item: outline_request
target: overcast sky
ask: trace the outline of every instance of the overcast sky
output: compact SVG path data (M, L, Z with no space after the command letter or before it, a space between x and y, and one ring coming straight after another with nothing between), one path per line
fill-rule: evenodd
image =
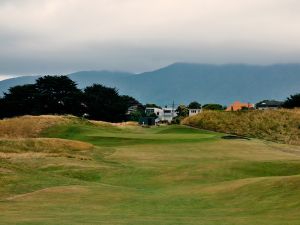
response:
M150 70L175 62L222 63L251 63L262 64L285 63L300 63L300 0L294 0L0 0L0 74L9 75L40 74L63 74L74 71L83 70L99 70L103 69L139 72Z

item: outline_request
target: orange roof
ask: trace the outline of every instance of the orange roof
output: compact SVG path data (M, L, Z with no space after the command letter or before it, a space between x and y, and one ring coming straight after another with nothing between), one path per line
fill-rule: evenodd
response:
M231 105L227 107L226 111L237 111L242 109L243 108L254 108L254 104L246 103L242 103L238 101L235 102Z

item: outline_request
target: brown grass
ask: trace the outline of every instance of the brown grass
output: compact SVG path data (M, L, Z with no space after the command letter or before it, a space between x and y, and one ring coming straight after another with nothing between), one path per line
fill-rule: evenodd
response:
M299 108L294 110L271 110L261 111L257 110L253 111L229 112L217 111L205 111L202 113L192 117L187 118L182 121L183 124L203 129L232 134L244 136L253 137L284 143L291 144L300 145L300 112Z
M62 152L63 150L78 151L85 151L89 150L94 147L93 146L93 145L85 142L66 140L62 139L50 138L28 138L24 139L23 138L19 139L0 139L0 152L9 152L13 153L33 151L36 152L49 152L53 153Z
M71 117L55 116L45 115L47 116L25 116L8 119L0 120L0 138L27 138L38 137L39 134L45 129L57 124L69 122Z
M32 116L24 116L7 119L0 120L0 139L17 138L35 138L40 136L41 132L50 127L61 124L67 123L71 123L83 122L79 118L72 116L56 116L52 115ZM98 126L107 127L118 127L122 128L131 127L136 127L138 123L134 122L112 123L100 121L94 121L92 120L88 122Z
M114 123L107 122L101 121L90 120L89 122L91 122L93 124L102 126L106 126L111 127L109 126L121 127L134 126L138 126L138 123L136 122L130 121L128 122Z
M49 195L50 194L70 194L74 193L76 194L85 193L87 192L87 188L86 187L78 186L62 186L60 187L54 187L46 188L39 190L31 192L24 194L19 194L5 199L8 200L13 200L20 199L24 200L29 199L33 196L41 194Z
M88 157L85 157L86 153L93 149L93 145L84 142L59 139L51 138L52 139L46 138L27 138L25 139L22 138L18 139L0 139L0 158L5 159L19 159L34 158L57 157L66 157L75 158L80 156L83 159L88 159Z

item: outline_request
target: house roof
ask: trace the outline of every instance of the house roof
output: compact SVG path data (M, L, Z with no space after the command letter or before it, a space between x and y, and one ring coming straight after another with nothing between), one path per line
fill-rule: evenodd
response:
M247 108L254 108L254 104L248 103L242 103L238 101L235 102L231 105L227 107L226 111L237 111L242 109L246 107Z
M266 100L262 101L256 104L256 107L279 107L283 105L283 102L274 100Z

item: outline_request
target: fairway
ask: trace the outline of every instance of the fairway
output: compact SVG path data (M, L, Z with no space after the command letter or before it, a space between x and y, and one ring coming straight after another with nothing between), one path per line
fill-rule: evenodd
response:
M224 138L224 134L209 132L178 125L144 128L133 125L116 125L77 120L73 119L73 122L52 126L42 131L37 138L0 139L0 224L45 225L55 224L148 225L272 225L300 225L300 146L279 144L255 139L236 139Z

